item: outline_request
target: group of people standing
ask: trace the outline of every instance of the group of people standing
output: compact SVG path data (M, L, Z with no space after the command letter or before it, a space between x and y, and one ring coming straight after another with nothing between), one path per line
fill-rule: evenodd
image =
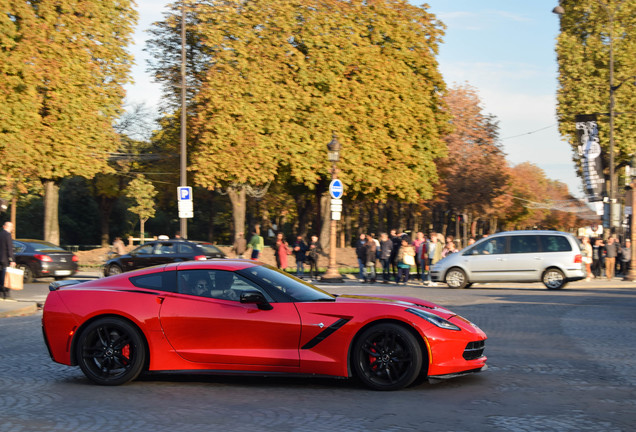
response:
M381 232L379 240L372 234L361 234L356 245L356 251L359 267L359 280L364 283L375 283L377 278L376 263L380 262L382 270L382 282L386 284L393 280L398 284L406 284L409 280L412 268L416 268L416 277L421 279L424 284L435 284L431 281L430 272L430 267L435 264L445 256L458 251L452 235L444 239L443 235L432 232L427 238L422 231L417 233L414 240L406 233L397 234L397 230L391 230L389 234Z
M611 236L605 241L601 238L595 238L591 239L585 236L581 238L582 245L581 249L582 253L582 260L586 267L587 276L585 280L589 281L594 278L600 278L604 276L610 281L616 276L626 276L629 271L631 264L631 243L630 239L625 239L622 245L619 240L615 236Z
M304 277L304 267L306 262L309 266L309 276L311 280L316 280L318 276L318 260L320 255L323 255L323 249L319 241L318 236L312 235L309 244L305 243L303 236L299 235L291 246L284 238L283 233L277 233L276 240L274 247L274 253L276 260L276 264L279 269L285 270L288 266L288 256L293 254L296 262L296 277Z

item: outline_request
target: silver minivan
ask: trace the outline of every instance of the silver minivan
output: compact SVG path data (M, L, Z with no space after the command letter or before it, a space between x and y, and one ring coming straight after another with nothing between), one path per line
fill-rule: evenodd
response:
M482 239L458 252L445 257L431 268L431 279L435 282L446 282L451 288L465 288L477 282L543 282L548 289L562 289L568 282L584 279L586 274L579 242L573 235L564 232L528 230L501 232Z

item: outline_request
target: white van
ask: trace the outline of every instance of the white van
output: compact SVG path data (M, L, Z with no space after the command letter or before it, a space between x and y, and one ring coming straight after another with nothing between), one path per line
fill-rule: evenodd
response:
M562 289L568 282L584 279L586 274L579 242L573 235L564 232L531 230L502 232L484 238L456 253L449 255L431 267L431 279L436 282L446 282L451 288L465 288L477 282L543 282L548 289Z

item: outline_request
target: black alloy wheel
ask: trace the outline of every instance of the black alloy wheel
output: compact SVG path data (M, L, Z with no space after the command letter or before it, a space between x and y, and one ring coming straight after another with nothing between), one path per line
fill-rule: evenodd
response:
M141 334L133 325L123 319L110 317L99 319L90 324L80 335L76 348L77 361L84 374L92 381L98 384L111 386L124 384L137 378L143 369L146 359L146 349Z
M23 283L29 283L33 282L34 278L34 273L30 266L27 264L20 264L16 266L18 267L16 268L23 270L24 274L23 275Z
M357 377L367 386L376 390L397 390L408 386L413 383L420 374L422 367L422 352L418 342L413 334L400 325L389 323L375 324L363 332L355 343L352 354L353 366Z

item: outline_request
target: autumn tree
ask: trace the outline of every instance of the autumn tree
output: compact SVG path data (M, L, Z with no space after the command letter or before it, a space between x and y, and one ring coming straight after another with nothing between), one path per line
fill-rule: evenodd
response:
M493 201L500 193L507 180L507 175L505 155L498 140L498 123L493 116L484 113L476 89L467 84L450 87L444 98L452 119L453 131L444 137L448 150L448 156L439 162L441 181L441 189L445 191L445 197L442 204L450 215L467 214L470 222L473 218L485 215L492 205Z
M210 60L202 85L193 100L196 116L192 122L195 145L190 164L197 184L210 189L223 188L234 192L235 227L241 227L241 201L247 188L262 187L276 178L282 166L288 171L291 181L311 190L329 175L325 147L334 131L343 145L340 173L350 197L372 196L377 199L391 197L410 202L431 196L437 176L435 160L445 154L445 145L439 136L446 131L448 115L442 109L441 95L445 86L437 67L435 56L441 34L440 24L423 8L413 6L404 1L253 1L193 2L190 14L197 14L197 29Z
M568 140L574 151L574 160L579 163L579 175L581 171L575 127L575 115L599 113L601 147L605 156L605 166L609 166L609 124L610 84L614 86L616 116L614 130L616 165L628 162L636 149L633 138L636 133L636 123L633 116L636 111L636 86L633 79L636 74L636 3L632 0L561 0L560 4L565 11L560 20L561 31L559 35L556 49L558 58L559 72L558 106L559 130ZM610 83L611 54L613 58L614 81Z
M0 75L0 151L8 166L29 166L43 185L45 198L44 239L59 244L58 200L60 180L72 176L90 177L107 169L106 162L109 152L116 149L118 138L112 127L114 119L119 115L124 94L123 85L128 82L131 57L126 50L137 16L131 0L37 0L26 2L19 0L2 0L0 62L3 66Z
M147 220L155 215L155 199L157 192L155 188L151 182L145 178L144 174L138 174L128 185L126 189L126 196L134 201L134 205L127 209L138 216L140 223L140 231L141 243L144 244L145 223Z

